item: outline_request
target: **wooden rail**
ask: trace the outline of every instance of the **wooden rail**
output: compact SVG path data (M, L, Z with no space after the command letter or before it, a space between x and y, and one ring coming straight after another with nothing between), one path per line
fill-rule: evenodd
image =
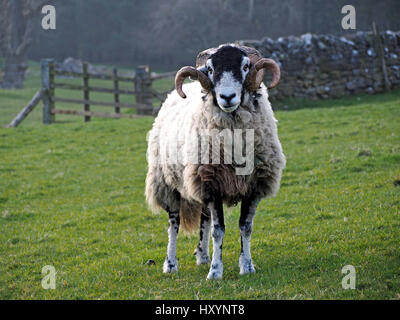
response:
M175 76L176 72L169 72L157 74L151 74L149 66L138 66L134 77L124 76L120 75L117 69L113 67L112 74L95 74L89 72L88 63L84 62L82 65L82 72L67 72L59 70L55 70L54 60L50 59L41 60L42 82L43 118L43 123L50 124L54 122L56 114L64 114L84 117L85 122L91 121L91 117L120 118L134 118L145 115L152 115L155 110L153 103L153 97L163 101L169 91L165 92L157 92L152 86L153 81L165 78L170 78ZM68 98L55 96L56 89L82 91L82 99ZM113 95L113 101L98 101L91 98L91 92L109 93ZM56 109L56 102L67 103L84 106L82 111L74 110ZM112 87L107 88L99 86L90 85L91 79L105 80L112 82ZM91 110L93 106L114 107L114 113L108 113L94 112ZM54 79L61 76L81 79L81 84L61 82ZM121 95L135 96L137 102L127 103L121 102ZM136 109L137 114L129 114L121 113L121 108L131 108ZM132 83L133 89L120 88L120 82L128 82Z
M54 97L53 100L55 102L61 102L77 104L92 105L104 106L129 108L143 108L141 109L148 107L148 105L142 104L130 104L118 102L109 102L97 101L85 99L81 100L82 99L61 98ZM85 110L88 111L90 110Z
M176 73L176 71L172 71L174 72L169 72L156 74L151 76L152 81L153 80L157 80L165 78L175 77Z
M57 70L56 69L55 74L55 75L62 76L68 76L74 78L83 78L84 74L83 73L75 72L68 72ZM113 75L99 74L88 73L88 76L93 79L108 80L114 80L114 79ZM136 79L134 77L118 76L117 80L119 81L126 82L132 82Z
M13 120L8 126L9 127L17 127L27 116L36 106L42 98L42 90L39 90L28 104Z
M89 111L66 110L61 109L55 109L51 110L52 114L57 114L72 115L88 117L93 117L114 118L135 118L142 117L142 116L135 114L125 114L109 113L105 113Z
M107 88L88 86L89 91L95 92L110 93L117 94L136 95L136 91L132 90L121 89L115 88L114 89L110 88ZM84 86L83 85L79 85L63 83L55 82L55 87L63 89L76 90L80 91L84 90Z

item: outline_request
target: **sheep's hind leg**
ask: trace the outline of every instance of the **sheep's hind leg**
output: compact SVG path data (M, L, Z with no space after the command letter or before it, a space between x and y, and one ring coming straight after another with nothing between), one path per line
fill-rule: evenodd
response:
M239 261L240 275L248 274L255 272L251 256L250 245L251 236L253 224L253 220L256 213L256 209L259 202L259 199L246 198L242 200L241 209L241 213L239 221L239 226L241 238L241 251Z
M168 240L167 255L163 267L163 273L172 273L178 271L178 263L176 257L176 253L177 237L179 229L180 220L179 215L179 211L174 212L168 212L169 216Z
M208 274L207 279L221 279L223 274L222 249L223 241L225 230L222 199L217 199L216 201L210 202L208 206L211 216L212 226L213 248L213 255L210 269Z
M197 247L195 250L196 261L197 265L206 264L210 262L209 253L209 240L210 232L211 218L209 209L205 206L202 209L202 211L200 223L200 239Z

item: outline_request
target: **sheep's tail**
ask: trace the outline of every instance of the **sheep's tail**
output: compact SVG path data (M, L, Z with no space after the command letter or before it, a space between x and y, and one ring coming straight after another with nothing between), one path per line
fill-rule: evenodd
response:
M190 233L194 231L199 228L200 220L202 209L202 205L200 204L195 203L186 201L186 200L181 198L180 205L180 224L185 232Z

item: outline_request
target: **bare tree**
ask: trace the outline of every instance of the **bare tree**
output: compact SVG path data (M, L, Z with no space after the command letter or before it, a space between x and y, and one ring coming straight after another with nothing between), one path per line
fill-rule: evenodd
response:
M4 88L22 88L25 75L27 69L26 58L27 51L32 41L32 33L34 25L34 18L37 17L39 10L45 2L44 0L0 0L1 9L0 16L1 23L0 36L1 41L0 46L1 52L5 59L3 69L3 79L1 85Z
M253 19L254 9L254 0L249 0L248 18L249 22L250 21Z
M0 58L8 57L6 63L6 80L3 86L20 86L26 66L24 58L27 54L29 59L38 60L45 56L61 60L71 56L97 63L122 64L128 65L149 64L156 69L173 70L184 64L190 64L199 50L241 39L261 39L265 37L274 38L291 35L299 35L306 32L323 33L340 33L349 32L341 28L341 9L349 0L328 1L324 0L173 0L168 1L152 0L120 0L116 1L104 0L72 0L66 1L46 0L46 4L56 5L57 13L57 31L44 31L40 26L40 18L35 17L27 4L43 3L37 0L0 0ZM369 30L373 19L382 28L400 30L400 20L397 15L400 9L400 0L377 1L373 0L351 0L357 11L357 30ZM32 28L26 26L33 25L33 36L27 37ZM36 38L31 45L25 39ZM11 7L18 8L11 15Z
M172 3L163 3L152 15L153 29L159 40L154 44L163 52L175 50L175 57L179 59L184 59L187 57L193 58L200 50L223 43L236 40L235 31L240 21L247 20L247 14L242 14L243 11L237 12L234 5L231 1L223 0L204 0L200 2L196 0L177 0ZM242 6L247 10L246 2ZM190 63L194 61L186 61L186 63ZM227 29L232 31L227 33ZM176 48L182 48L177 51Z

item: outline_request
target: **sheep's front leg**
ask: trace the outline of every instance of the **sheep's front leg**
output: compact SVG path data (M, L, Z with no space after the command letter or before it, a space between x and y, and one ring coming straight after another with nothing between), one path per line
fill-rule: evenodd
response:
M197 265L205 264L209 262L210 262L209 253L209 240L210 232L211 218L209 209L205 206L204 206L202 210L201 218L200 223L200 239L197 247L195 251Z
M213 251L211 266L208 274L207 279L221 279L223 273L222 250L223 241L225 230L223 211L223 206L221 198L209 203L208 208L210 212L212 224Z
M239 261L240 274L242 275L255 272L251 256L250 245L251 236L253 224L253 220L256 213L256 209L260 199L246 198L242 200L241 209L241 213L239 221L239 225L241 240L241 251Z
M178 271L178 263L176 257L176 253L177 237L179 229L180 220L179 215L179 211L174 212L169 212L169 219L168 238L168 242L167 255L163 267L163 273L170 273Z

